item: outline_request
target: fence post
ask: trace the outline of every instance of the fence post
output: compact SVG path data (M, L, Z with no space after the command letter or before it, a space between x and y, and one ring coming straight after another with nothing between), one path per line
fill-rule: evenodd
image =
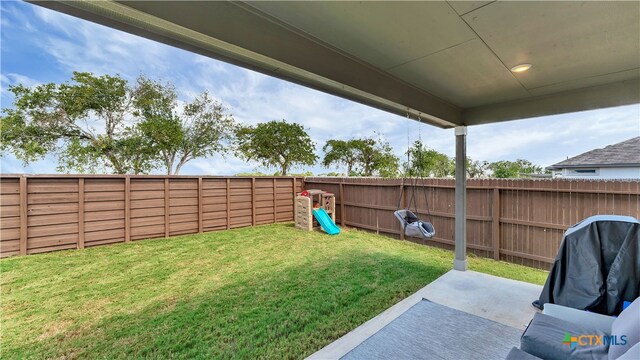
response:
M226 181L226 229L230 229L230 178L227 178Z
M202 233L203 231L203 193L202 195L203 188L202 190L203 179L202 177L198 177L198 190L197 194L198 198L198 233Z
M293 206L292 211L292 215L294 222L295 220L295 216L296 198L296 178L295 175L292 179L293 183L293 194L292 204Z
M252 226L256 226L256 209L255 202L256 197L255 190L255 177L251 177L251 188L252 216Z
M170 219L170 202L169 204L170 198L169 180L168 176L165 180L164 190L165 206L165 237L169 237L170 231L170 225L169 223Z
M131 186L130 181L130 176L125 176L125 242L131 242L131 211L130 190Z
M277 188L276 182L276 178L273 178L273 220L274 218L273 223L276 223L277 221L277 191L276 186Z
M340 204L341 212L340 221L342 226L344 227L346 226L345 221L346 217L345 210L344 190L343 185L343 179L341 179L339 191L340 191Z
M84 249L85 245L85 234L84 227L85 229L84 218L84 178L80 177L78 180L78 200L79 198L78 207L78 240L77 249Z
M23 174L20 178L19 186L20 196L19 194L20 206L20 230L19 253L21 255L27 255L27 243L28 229L27 224L28 226L27 218L28 214L27 191L27 178Z
M492 213L492 238L493 252L493 256L495 260L500 260L500 190L496 186L493 190Z

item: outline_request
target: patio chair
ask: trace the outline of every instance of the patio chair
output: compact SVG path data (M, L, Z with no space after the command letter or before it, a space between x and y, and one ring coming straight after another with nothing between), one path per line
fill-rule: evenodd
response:
M521 337L520 349L513 349L506 358L510 360L539 358L548 360L563 359L578 359L635 360L640 359L640 296L616 317L608 316L554 304L546 304L543 313L536 313L533 319Z

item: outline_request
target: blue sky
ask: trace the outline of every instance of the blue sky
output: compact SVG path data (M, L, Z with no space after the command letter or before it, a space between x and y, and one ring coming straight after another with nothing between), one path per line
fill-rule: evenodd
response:
M228 64L22 2L2 1L0 6L1 16L1 108L11 107L13 98L7 90L8 85L20 83L29 86L50 82L62 82L70 79L72 71L88 71L98 75L118 74L131 81L143 74L149 77L173 82L177 86L181 101L191 101L193 97L205 90L227 105L238 121L251 124L276 119L285 119L303 124L317 144L318 156L326 140L333 138L344 139L381 134L389 140L399 156L406 150L408 129L413 142L419 132L427 145L450 156L454 155L454 130L442 130L336 97ZM493 161L524 158L545 166L595 148L601 147L640 135L640 105L636 105L472 127L468 129L468 154L474 159ZM221 175L258 170L273 172L230 156L226 158L216 157L194 160L186 165L181 173ZM55 173L55 158L49 158L24 166L11 155L5 155L0 161L1 173ZM318 165L310 168L315 174L344 169L326 169Z

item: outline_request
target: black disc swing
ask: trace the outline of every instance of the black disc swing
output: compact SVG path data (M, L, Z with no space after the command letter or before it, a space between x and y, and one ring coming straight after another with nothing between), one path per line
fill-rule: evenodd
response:
M420 131L420 123L419 125L419 135L420 147L418 150L418 172L413 176L409 176L408 183L412 190L410 198L406 208L402 209L401 204L406 183L410 165L411 158L409 134L407 136L408 143L407 158L407 162L404 175L402 178L402 185L398 199L397 208L394 215L400 222L403 227L405 236L422 238L423 239L429 239L436 235L435 229L431 222L430 213L424 178L422 171L422 145ZM424 193L426 209L426 213L428 221L421 220L416 214L418 214L416 195L416 189L419 177L422 181L422 188ZM413 202L414 212L410 210ZM407 118L410 119L409 114L407 114ZM420 118L417 120L420 122Z

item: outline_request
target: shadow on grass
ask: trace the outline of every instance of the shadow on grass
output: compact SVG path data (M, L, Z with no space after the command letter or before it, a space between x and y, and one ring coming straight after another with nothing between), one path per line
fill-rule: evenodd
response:
M95 326L61 334L55 337L22 345L18 348L4 349L4 358L52 357L75 358L167 358L300 358L311 354L417 290L449 270L447 266L431 265L388 254L352 251L319 261L309 261L303 265L288 268L263 276L247 277L220 288L213 292L157 302L137 312L108 317Z

